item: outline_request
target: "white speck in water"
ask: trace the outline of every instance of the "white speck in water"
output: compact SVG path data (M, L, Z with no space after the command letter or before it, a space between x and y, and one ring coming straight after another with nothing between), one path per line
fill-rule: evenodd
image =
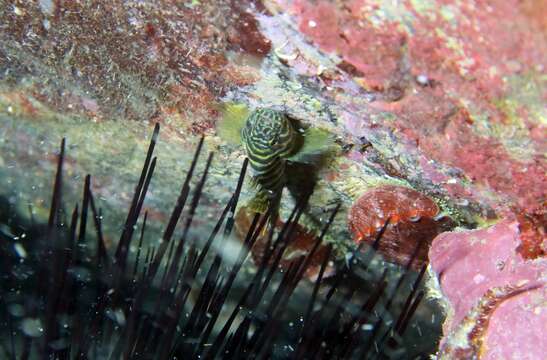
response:
M125 315L121 309L115 309L110 315L110 316L118 325L123 326L125 325L126 321Z
M416 77L416 80L419 84L424 86L428 84L429 83L429 79L426 74L421 74Z
M68 348L69 344L69 342L67 338L62 338L58 339L49 343L48 346L49 346L53 349L58 351L64 349Z
M314 28L318 25L317 24L314 20L310 20L308 23L309 27Z
M27 257L27 253L25 249L21 243L15 243L14 245L14 249L18 256L22 258L26 258Z
M21 328L24 334L30 337L38 337L42 335L43 331L42 325L40 319L30 318L24 318L21 324Z
M52 0L40 0L39 3L40 7L42 11L43 12L49 15L53 14L54 9L54 5Z
M9 313L13 316L18 317L22 317L24 314L24 309L22 305L18 304L10 304L8 308Z
M363 329L361 330L368 331L369 331L373 329L373 325L371 324L363 324L361 328Z
M460 200L456 201L456 204L462 206L467 206L469 205L469 201L466 199L458 199Z
M438 213L438 214L433 217L434 222L435 221L438 221L445 217L447 215L441 212Z

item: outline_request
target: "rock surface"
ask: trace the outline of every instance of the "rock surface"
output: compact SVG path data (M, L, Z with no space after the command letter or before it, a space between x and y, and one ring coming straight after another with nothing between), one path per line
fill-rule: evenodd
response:
M318 214L325 202L343 200L345 210L368 189L385 183L413 187L433 199L461 225L467 226L510 213L534 230L543 223L545 191L545 95L546 33L539 3L496 0L491 4L444 1L402 1L398 6L379 1L294 1L237 2L225 0L213 2L79 2L36 2L2 1L0 109L2 113L2 163L15 165L2 175L3 186L19 168L31 166L44 172L63 132L74 147L86 146L92 156L74 163L74 174L95 173L98 191L110 194L104 183L129 190L125 179L113 179L100 168L127 167L132 146L143 147L146 130L154 122L163 123L162 140L169 150L162 152L165 178L178 176L176 162L187 154L197 135L207 134L207 145L220 161L240 165L244 155L240 148L225 147L222 139L214 136L219 117L218 106L229 99L251 106L274 106L312 126L324 128L337 135L344 152L322 171L312 211ZM543 255L533 230L523 251L531 258ZM216 187L231 187L236 178L219 166ZM39 209L42 205L25 192L13 191ZM343 215L335 226L339 237L347 233ZM115 200L104 195L106 212L116 206ZM160 202L167 197L167 190L152 207L161 216ZM43 185L30 180L20 186L26 189Z
M308 125L334 133L341 150L331 162L315 170L318 181L304 225L312 232L326 221L326 214L340 201L342 208L326 240L334 245L335 255L342 256L353 246L347 223L349 210L364 193L382 185L409 187L428 197L459 227L472 228L505 219L495 231L511 240L510 249L526 259L544 262L546 175L547 28L544 3L531 0L456 1L448 0L372 0L160 1L0 1L0 199L20 213L43 219L48 205L55 154L62 137L67 137L67 201L77 201L85 174L93 173L92 186L104 216L105 234L122 222L139 172L153 123L159 122L162 126L158 151L159 156L153 188L145 203L152 229L155 222L165 222L197 139L204 134L206 148L216 153L202 200L206 205L195 221L207 227L234 190L244 154L241 148L218 136L216 129L223 119L219 110L226 101L279 109ZM456 312L460 321L485 291L505 284L506 279L483 288L472 280L465 306ZM243 203L253 196L254 188L245 182L242 194ZM285 216L295 202L288 195L280 213ZM501 333L484 341L502 342ZM506 300L495 313L513 306ZM474 271L482 271L482 263L473 263ZM437 262L444 255L433 250ZM495 242L495 238L484 236L485 242Z
M540 359L547 350L547 342L544 337L547 321L547 259L526 260L517 252L521 240L517 222L504 221L485 229L441 234L434 240L429 254L432 270L438 275L440 288L448 304L449 314L444 326L444 337L441 343L441 358L470 358L475 355L483 359Z

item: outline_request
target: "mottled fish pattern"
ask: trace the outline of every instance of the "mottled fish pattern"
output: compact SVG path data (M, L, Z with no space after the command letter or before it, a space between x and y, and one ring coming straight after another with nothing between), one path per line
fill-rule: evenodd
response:
M286 159L295 151L297 134L291 122L283 113L269 109L257 109L249 115L242 130L241 135L251 167L254 173L254 177L261 189L267 192L270 198L280 192L285 184L285 173Z

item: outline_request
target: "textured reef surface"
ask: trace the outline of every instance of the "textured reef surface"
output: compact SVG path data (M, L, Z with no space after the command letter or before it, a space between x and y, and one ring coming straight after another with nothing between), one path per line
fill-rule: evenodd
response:
M327 131L336 138L337 150L326 163L294 171L295 183L313 177L315 189L303 218L302 236L291 251L302 252L339 201L342 205L325 240L333 245L335 257L344 258L362 239L367 243L389 218L386 242L377 248L387 259L405 266L415 251L419 254L414 270L427 262L427 247L434 242L429 252L433 272L452 314L445 325L445 355L459 327L480 322L480 344L464 351L482 351L485 358L510 354L516 343L527 344L534 337L521 335L545 325L516 326L511 343L500 330L515 318L525 317L535 324L546 314L544 289L529 289L514 278L489 268L494 257L473 255L487 251L502 251L519 267L537 269L520 276L531 283L545 278L546 169L547 85L547 7L543 1L366 0L164 1L27 1L0 0L0 200L27 217L46 218L56 151L61 138L66 136L69 152L65 164L67 202L78 200L81 178L93 173L91 184L104 218L105 235L123 220L150 131L156 122L162 125L154 187L145 204L151 228L167 220L180 181L198 138L205 135L205 148L216 153L201 200L205 205L194 221L206 227L234 189L245 154L240 146L223 138L217 128L232 120L222 112L226 103L242 104L250 109L267 106L280 110L307 126ZM461 285L448 279L461 272L488 279ZM296 200L287 193L281 205L282 222ZM255 189L247 180L241 193L243 205L253 197ZM462 264L443 259L450 250L461 255ZM489 307L486 324L481 316L477 306ZM474 239L479 238L486 249L474 249ZM538 296L543 299L535 309L528 309ZM403 199L414 199L415 203L402 206ZM113 246L114 239L105 238L106 246ZM449 240L466 246L445 245ZM370 206L375 214L363 213ZM241 213L240 222L250 221Z
M547 343L544 337L547 315L545 304L547 297L547 260L543 258L531 260L524 259L518 252L518 247L521 242L517 223L506 220L486 229L441 234L434 240L430 252L431 269L439 276L440 287L447 300L450 311L444 326L446 336L441 345L441 358L471 358L476 355L486 359L540 359L547 350Z

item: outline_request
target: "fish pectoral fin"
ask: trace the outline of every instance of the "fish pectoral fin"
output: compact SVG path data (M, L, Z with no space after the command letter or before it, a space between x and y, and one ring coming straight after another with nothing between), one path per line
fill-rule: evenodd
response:
M334 135L326 130L309 128L303 133L303 145L296 153L287 158L288 161L292 162L313 164L322 159L326 154L335 153L337 149Z
M244 126L246 120L249 115L249 109L243 104L229 102L220 106L221 117L218 122L216 128L217 135L226 142L233 145L241 145L241 132Z

